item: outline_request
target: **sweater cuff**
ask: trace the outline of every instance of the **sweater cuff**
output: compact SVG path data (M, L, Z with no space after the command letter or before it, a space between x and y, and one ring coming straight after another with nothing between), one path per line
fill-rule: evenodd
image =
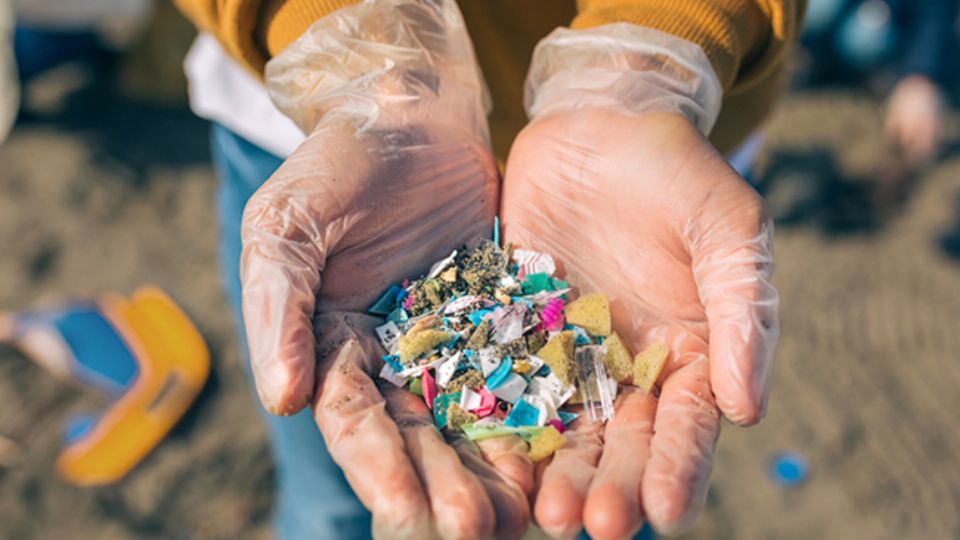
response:
M262 3L260 17L261 23L257 30L258 39L264 48L268 56L272 58L303 34L318 20L341 8L358 3L360 0L268 0Z
M582 29L617 22L627 22L663 31L699 45L708 57L725 92L740 84L738 76L743 68L752 60L764 54L770 39L770 19L757 7L756 3L743 1L679 2L675 0L650 0L626 2L613 2L608 0L583 10L574 20L571 27L575 29Z

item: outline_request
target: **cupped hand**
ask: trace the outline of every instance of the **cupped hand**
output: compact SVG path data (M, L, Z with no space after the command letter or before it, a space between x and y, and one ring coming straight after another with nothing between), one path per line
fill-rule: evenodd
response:
M625 538L637 531L645 518L661 533L676 534L689 527L704 505L721 414L740 426L755 424L765 412L773 351L778 337L777 292L770 283L772 226L760 197L731 168L683 115L662 112L630 113L584 108L537 118L519 134L507 162L501 206L506 241L554 255L565 278L582 292L603 291L610 296L614 327L636 352L658 342L667 344L671 353L659 381L659 395L629 390L617 398L615 418L604 427L583 423L568 433L569 441L538 474L533 517L550 535L571 538L583 525L593 538Z
M485 143L471 131L457 126L405 122L394 128L373 128L359 132L350 122L323 122L251 199L244 213L242 262L243 308L255 381L261 400L270 412L289 415L310 404L330 452L364 505L373 513L374 536L396 538L456 538L511 537L525 530L529 513L527 497L532 476L523 443L515 440L490 441L481 448L461 439L448 446L421 398L377 380L384 352L372 329L383 322L365 315L366 308L391 284L418 274L470 238L490 232L499 190L496 165Z

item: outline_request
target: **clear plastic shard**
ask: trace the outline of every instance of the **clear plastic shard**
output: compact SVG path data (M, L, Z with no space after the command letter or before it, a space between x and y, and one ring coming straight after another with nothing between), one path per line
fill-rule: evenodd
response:
M578 387L581 394L585 414L590 422L603 422L612 418L614 413L613 398L610 394L610 384L604 365L605 347L593 345L576 348L575 359L577 366Z

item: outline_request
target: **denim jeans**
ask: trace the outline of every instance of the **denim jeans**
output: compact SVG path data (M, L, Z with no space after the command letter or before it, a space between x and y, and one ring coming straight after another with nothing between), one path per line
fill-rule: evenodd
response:
M261 409L268 425L277 480L277 499L275 505L275 527L278 540L320 539L331 538L349 540L370 537L370 516L353 493L340 470L330 456L309 409L287 418L269 415ZM244 336L241 311L241 291L239 271L241 244L240 228L243 209L247 201L284 160L248 142L219 124L213 124L211 138L213 160L219 179L217 199L220 231L220 260L223 284L241 336ZM654 538L651 529L647 526L634 538L648 540ZM588 538L582 532L579 538ZM242 341L246 352L245 337Z

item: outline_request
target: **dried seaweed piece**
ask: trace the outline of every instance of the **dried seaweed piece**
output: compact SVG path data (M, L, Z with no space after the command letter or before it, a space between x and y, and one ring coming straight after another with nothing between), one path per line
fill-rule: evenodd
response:
M462 431L462 426L476 422L479 418L476 414L466 411L456 402L450 402L446 410L447 427L455 431Z
M451 393L460 392L464 385L473 390L478 391L486 386L486 381L481 373L474 369L470 369L453 378L446 386L446 391Z
M485 320L477 326L464 346L465 349L476 350L481 349L487 345L489 339L490 327L489 321Z

